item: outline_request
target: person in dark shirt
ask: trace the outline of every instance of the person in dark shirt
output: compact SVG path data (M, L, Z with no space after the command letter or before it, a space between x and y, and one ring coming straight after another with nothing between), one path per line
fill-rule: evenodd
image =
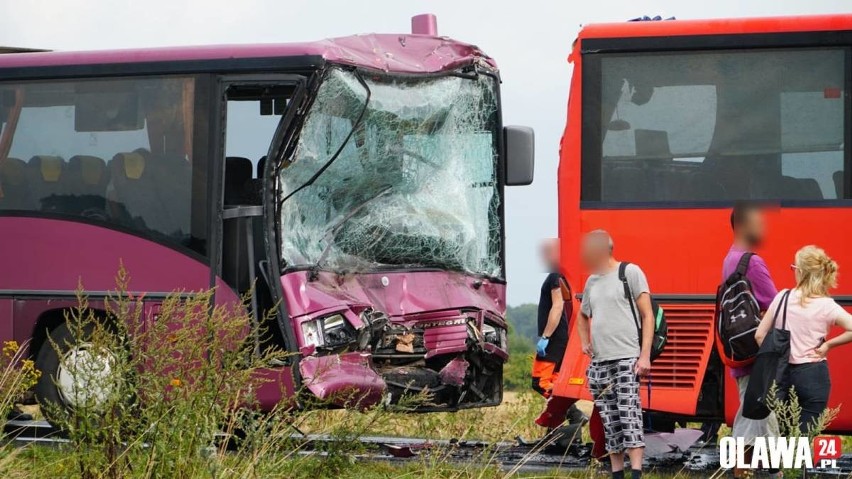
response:
M563 287L567 292L567 282L559 271L559 244L557 240L549 240L542 245L542 258L549 272L542 285L538 306L537 323L537 333L539 338L536 347L536 355L533 368L532 383L533 389L544 397L549 397L560 368L567 345L568 339L568 319L570 315L571 303L570 298L563 298Z

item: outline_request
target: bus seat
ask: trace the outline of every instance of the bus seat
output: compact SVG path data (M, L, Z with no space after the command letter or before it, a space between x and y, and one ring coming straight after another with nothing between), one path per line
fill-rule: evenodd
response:
M247 189L251 187L250 183L253 173L253 166L251 162L248 158L240 157L227 157L225 163L224 194L224 203L227 205L246 204Z
M782 199L805 200L820 200L824 199L819 183L814 178L796 178L788 176L782 176L783 193Z
M688 192L686 198L695 201L716 201L726 198L726 194L725 189L719 181L712 175L707 172L701 171L697 171L690 174L685 178L684 189Z
M832 176L836 193L836 199L844 199L844 187L843 183L844 177L844 172L841 170L839 170L834 172Z
M65 162L63 158L58 156L42 155L32 156L27 165L26 178L35 200L41 203L42 209L46 208L45 200L50 197L56 195L62 195L67 193L67 188L65 182Z
M634 134L635 148L636 156L653 160L670 160L674 157L671 152L667 131L661 130L657 130L635 129Z
M85 155L76 155L69 159L66 169L66 181L68 197L64 200L63 210L76 214L105 219L106 192L109 181L109 171L104 160L98 157Z
M109 182L109 172L106 167L106 162L101 158L93 156L83 155L77 155L69 159L67 170L67 178L71 191L77 195L88 195L105 196L106 189Z
M0 209L11 210L27 210L32 208L32 199L31 192L28 186L26 175L26 163L18 158L10 157L0 161L0 192Z
M262 156L259 160L257 164L256 178L261 179L263 178L264 171L267 158L267 156Z
M647 180L647 170L641 167L635 166L618 165L607 168L603 170L603 178L601 196L602 200L607 201L648 201Z
M174 159L156 158L144 149L136 151L116 154L110 162L109 166L114 193L111 200L117 204L112 207L112 214L126 216L125 220L135 223L140 223L149 229L171 236L188 234L189 225L191 172L188 162L182 159Z

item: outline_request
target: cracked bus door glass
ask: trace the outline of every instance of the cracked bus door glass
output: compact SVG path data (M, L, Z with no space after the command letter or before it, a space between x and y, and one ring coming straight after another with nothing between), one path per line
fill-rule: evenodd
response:
M497 152L495 147L497 114L494 80L485 74L469 78L454 75L419 78L364 74L365 89L354 72L334 68L328 72L307 115L294 152L280 173L281 199L294 194L281 205L282 256L286 267L311 266L329 270L357 272L394 268L435 268L499 277L502 273L500 199L496 176ZM339 156L308 187L304 185L340 150ZM361 123L356 122L367 103Z

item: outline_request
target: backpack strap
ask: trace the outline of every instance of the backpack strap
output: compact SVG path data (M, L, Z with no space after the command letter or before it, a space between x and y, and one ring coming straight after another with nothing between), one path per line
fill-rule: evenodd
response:
M638 319L634 300L626 275L626 267L631 264L628 262L620 262L618 270L618 276L623 286L625 296L628 301L637 331L639 335L640 347L642 342L641 333L641 327Z
M642 340L641 328L637 313L634 299L626 276L626 269L630 262L621 262L619 265L618 276L623 286L625 295L628 301L637 331L638 340L641 352ZM648 398L648 403L647 408L650 409L651 405L651 393L652 391L650 371L647 376Z
M747 272L751 258L756 254L752 252L745 252L741 257L736 268L735 273L740 276L745 276Z

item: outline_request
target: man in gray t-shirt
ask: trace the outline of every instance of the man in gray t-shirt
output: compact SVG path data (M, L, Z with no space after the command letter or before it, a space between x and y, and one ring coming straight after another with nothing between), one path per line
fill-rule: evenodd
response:
M639 394L639 378L650 371L650 353L655 322L652 310L648 283L642 270L637 265L627 264L624 275L632 297L626 297L624 284L619 277L620 262L613 257L613 240L606 231L598 230L586 235L583 242L583 261L591 274L585 286L580 313L577 318L577 327L584 353L593 358L587 372L588 386L602 421L612 469L613 477L624 477L624 454L629 455L633 478L641 477L644 448L644 439L641 402ZM630 305L634 302L637 315L635 319ZM642 325L642 338L639 338L638 320Z
M638 358L640 354L640 347L637 329L630 304L625 296L623 284L618 275L618 267L611 270L591 275L586 282L581 305L581 310L584 315L595 320L590 321L591 345L594 360L599 361L632 358ZM636 264L629 264L625 269L625 275L635 302L643 293L649 293L648 281L641 269Z

